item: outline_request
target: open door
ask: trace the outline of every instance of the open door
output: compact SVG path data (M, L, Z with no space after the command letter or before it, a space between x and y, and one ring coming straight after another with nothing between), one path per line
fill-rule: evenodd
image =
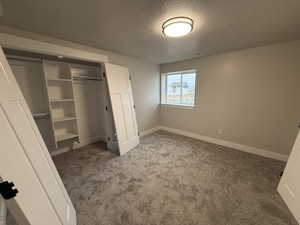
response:
M295 217L299 224L300 224L300 131L297 138L290 156L286 167L278 187L278 190L283 199L292 213Z
M10 208L12 213L17 218L19 224L42 225L76 225L76 213L48 151L45 145L28 107L5 57L0 46L0 141L1 145L0 156L0 183L4 181L13 182L16 188L19 192L14 198L5 200L8 207L15 207L19 209L26 219L26 223L20 220L20 212Z
M115 126L118 144L120 156L124 154L135 147L139 144L139 138L133 99L131 86L129 72L127 68L121 66L105 63L105 67L107 84L113 113L113 118Z

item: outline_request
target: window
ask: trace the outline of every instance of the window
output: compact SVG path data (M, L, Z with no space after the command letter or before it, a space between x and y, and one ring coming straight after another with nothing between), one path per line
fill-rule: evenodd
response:
M195 100L196 78L196 72L195 70L191 70L189 71L178 72L163 74L162 76L162 80L161 85L162 89L161 102L163 104L173 105L188 106L194 106L195 104Z

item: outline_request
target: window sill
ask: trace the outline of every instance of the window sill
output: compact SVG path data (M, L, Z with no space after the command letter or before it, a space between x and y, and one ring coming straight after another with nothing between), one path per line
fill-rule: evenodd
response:
M161 103L160 106L162 107L171 108L180 109L191 110L195 110L196 106L194 105L195 106L184 105L168 104Z

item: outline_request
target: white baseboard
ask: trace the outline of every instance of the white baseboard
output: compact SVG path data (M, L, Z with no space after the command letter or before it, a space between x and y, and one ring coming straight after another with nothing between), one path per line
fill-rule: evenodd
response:
M236 143L215 138L210 137L198 134L191 132L173 128L171 128L163 126L159 126L146 131L145 133L148 134L152 133L159 130L163 130L169 132L181 135L208 142L216 144L235 149L241 151L261 156L278 160L283 161L287 161L288 159L288 155L281 154L258 148L250 146L248 146Z
M160 127L155 127L147 130L145 130L140 133L140 137L142 137L153 133L159 130Z
M161 130L185 136L199 140L208 142L220 145L231 148L237 150L253 154L282 161L287 161L289 156L287 155L276 153L266 150L250 146L248 146L232 142L206 136L187 131L182 130L163 126L158 126L141 132L139 137L142 137L153 133L157 131ZM75 149L103 140L103 138L99 137L93 137L95 138L90 138L83 140L78 144L74 145L73 149ZM52 156L60 154L68 151L72 148L64 148L52 152L51 154Z

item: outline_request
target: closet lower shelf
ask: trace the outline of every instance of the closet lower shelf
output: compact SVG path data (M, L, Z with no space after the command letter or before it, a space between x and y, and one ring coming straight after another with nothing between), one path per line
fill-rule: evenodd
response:
M59 135L55 136L56 141L59 142L66 140L68 140L74 138L78 138L79 136L78 134L70 133L65 133L67 134Z
M75 100L73 99L52 99L49 101L53 103L54 102L72 102Z
M76 120L76 117L62 117L58 118L54 118L53 121L55 123L61 122L68 121Z
M34 113L32 114L34 118L35 119L49 118L50 114L48 113Z

